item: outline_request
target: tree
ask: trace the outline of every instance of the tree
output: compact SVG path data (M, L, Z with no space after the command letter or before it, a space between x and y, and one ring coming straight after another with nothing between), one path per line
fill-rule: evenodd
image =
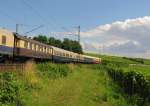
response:
M76 41L70 40L66 38L65 38L62 44L62 48L66 50L67 50L78 53L83 53L81 45Z
M83 47L79 44L80 43L76 41L72 41L72 46L71 44L73 52L80 53L82 54L83 53L82 48Z
M54 37L50 37L48 40L48 44L51 45L61 48L62 47L62 43L61 40L55 39Z
M38 36L33 38L34 40L47 44L48 42L48 40L46 36L42 35L38 35Z
M71 43L69 39L65 38L63 41L62 46L63 49L67 50L72 51L72 48Z

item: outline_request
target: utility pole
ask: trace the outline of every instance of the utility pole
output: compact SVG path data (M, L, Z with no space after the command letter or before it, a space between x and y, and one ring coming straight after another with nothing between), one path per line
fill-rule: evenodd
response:
M101 46L99 46L99 61L101 61Z
M16 33L18 33L18 30L19 24L16 24Z
M74 35L79 37L77 38L80 45L80 32L81 28L80 25L78 26L77 26L72 27L78 30L77 34L74 33L68 34L66 35ZM61 28L64 29L65 31L67 30L63 27ZM67 32L71 32L69 31L67 31Z
M80 26L76 27L78 28L78 41L80 45Z
M19 33L19 27L24 25L22 24L16 24L16 33Z

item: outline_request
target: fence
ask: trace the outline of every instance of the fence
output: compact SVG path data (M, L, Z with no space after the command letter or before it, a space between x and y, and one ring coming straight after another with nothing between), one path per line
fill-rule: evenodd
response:
M0 64L0 72L3 71L23 71L25 68L25 64L17 63L18 64L11 63L13 64L10 63L8 64Z

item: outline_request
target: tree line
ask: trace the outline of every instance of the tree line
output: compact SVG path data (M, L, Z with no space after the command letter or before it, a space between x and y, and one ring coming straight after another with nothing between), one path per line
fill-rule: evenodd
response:
M44 35L40 35L33 37L34 40L44 43L50 45L60 48L70 51L77 53L81 53L82 55L83 52L82 47L79 43L78 41L71 40L67 38L64 38L63 41L60 40L53 37L48 37Z

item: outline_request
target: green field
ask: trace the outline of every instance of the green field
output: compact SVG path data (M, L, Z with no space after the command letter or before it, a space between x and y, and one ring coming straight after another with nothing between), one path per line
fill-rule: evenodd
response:
M145 106L150 105L150 64L150 60L146 59L136 58L118 57L114 56L108 56L104 55L100 56L96 54L88 54L90 55L100 57L102 58L102 66L105 67L105 68L109 75L115 83L116 83L123 89L124 93L131 97L131 99L134 98L134 101L131 102L135 102L135 104L139 106L143 105Z
M77 64L79 65L67 64L69 65L61 64L57 64L45 63L43 64L34 65L36 66L33 68L29 67L28 71L21 73L1 73L1 77L0 78L3 83L3 86L0 93L2 96L0 96L0 103L4 105L5 104L12 106L17 104L29 106L127 106L127 102L123 96L121 94L118 86L114 84L101 67L102 66L85 65Z
M150 105L149 97L150 91L150 78L149 80L150 71L149 60L141 59L135 59L123 57L107 56L103 55L101 56L94 54L87 54L92 55L102 58L102 64L95 65L73 64L58 64L46 63L36 64L32 62L27 63L25 71L21 72L4 72L0 73L0 105L5 106L17 106L15 105L22 106L142 106L140 105L146 106Z

